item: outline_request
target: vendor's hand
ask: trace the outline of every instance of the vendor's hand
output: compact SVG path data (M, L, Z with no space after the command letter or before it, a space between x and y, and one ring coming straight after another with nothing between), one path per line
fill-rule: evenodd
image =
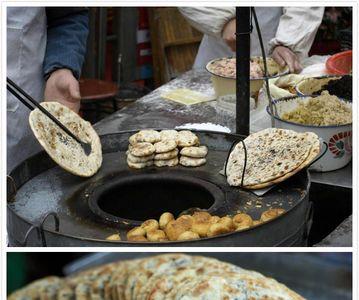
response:
M81 96L80 95L79 83L70 70L66 69L60 69L53 72L48 79L46 83L45 89L44 96L45 101L55 101L60 103L66 106L77 113L79 113Z
M227 24L223 27L222 36L222 37L225 42L230 48L233 52L236 51L236 20L235 18L225 23Z
M291 74L292 73L299 73L302 69L302 67L296 54L288 48L283 46L277 46L276 48L275 46L273 53L272 52L272 57L282 68L286 65L288 65Z

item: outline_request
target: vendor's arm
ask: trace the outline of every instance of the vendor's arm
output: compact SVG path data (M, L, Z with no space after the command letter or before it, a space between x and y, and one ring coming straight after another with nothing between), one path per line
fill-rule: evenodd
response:
M182 7L178 9L182 14L188 21L191 25L201 32L205 34L219 38L222 38L231 49L233 52L235 49L235 39L236 25L235 18L236 12L235 7Z
M281 65L287 64L292 72L298 73L301 69L299 61L307 56L315 37L317 31L321 23L324 12L324 7L283 7L283 14L280 19L280 21L275 38L272 39L269 44L274 59Z
M88 33L88 10L83 8L47 8L46 11L48 28L47 29L47 41L46 52L43 67L44 74L46 82L44 97L45 101L57 101L78 112L80 107L80 100L81 100L78 81L80 74L86 51L86 45Z

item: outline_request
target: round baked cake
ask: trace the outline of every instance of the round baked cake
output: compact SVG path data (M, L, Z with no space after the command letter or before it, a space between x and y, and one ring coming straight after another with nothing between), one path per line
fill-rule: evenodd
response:
M60 166L67 171L79 176L85 177L89 177L95 174L101 166L102 162L102 149L100 139L98 135L90 123L81 118L80 116L65 106L57 102L44 102L40 104L65 126L76 136L82 141L91 144L91 153L87 156L80 144L68 135L49 118L37 108L30 113L29 120L30 126L35 136L41 145L52 159Z

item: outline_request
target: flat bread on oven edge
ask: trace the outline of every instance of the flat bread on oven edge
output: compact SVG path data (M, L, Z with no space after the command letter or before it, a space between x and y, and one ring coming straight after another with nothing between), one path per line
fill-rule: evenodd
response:
M300 133L290 130L272 128L268 128L247 137L244 141L247 151L247 164L243 182L243 187L249 189L261 189L278 183L284 181L310 164L320 152L320 142L318 136L311 132ZM232 186L240 186L242 177L245 156L242 143L238 143L231 152L228 161L226 171L228 183Z
M87 156L81 146L73 139L69 136L50 119L38 109L33 110L29 116L29 124L36 138L47 153L58 165L67 171L75 175L83 177L89 177L95 174L101 166L102 162L102 149L100 139L98 135L89 122L85 121L77 114L65 106L57 102L42 102L41 105L55 117L75 135L83 142L91 143L91 153Z

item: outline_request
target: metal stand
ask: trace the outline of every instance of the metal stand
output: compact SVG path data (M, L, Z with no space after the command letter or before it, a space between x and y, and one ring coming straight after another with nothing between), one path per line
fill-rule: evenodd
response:
M18 242L20 247L26 247L29 239L30 234L34 231L36 231L37 235L37 240L41 242L41 246L43 247L47 247L47 244L44 229L44 224L46 220L47 220L49 216L52 216L54 220L54 228L56 232L59 232L60 223L58 215L54 212L49 212L51 213L48 213L44 216L39 224L40 225L32 225L26 233L23 240Z
M250 7L236 7L236 25L237 31L236 36L236 75L237 80L236 85L237 85L236 94L236 133L246 136L249 136L249 113L250 105L249 101L250 97L249 73L250 59L250 35L251 31L250 12Z

